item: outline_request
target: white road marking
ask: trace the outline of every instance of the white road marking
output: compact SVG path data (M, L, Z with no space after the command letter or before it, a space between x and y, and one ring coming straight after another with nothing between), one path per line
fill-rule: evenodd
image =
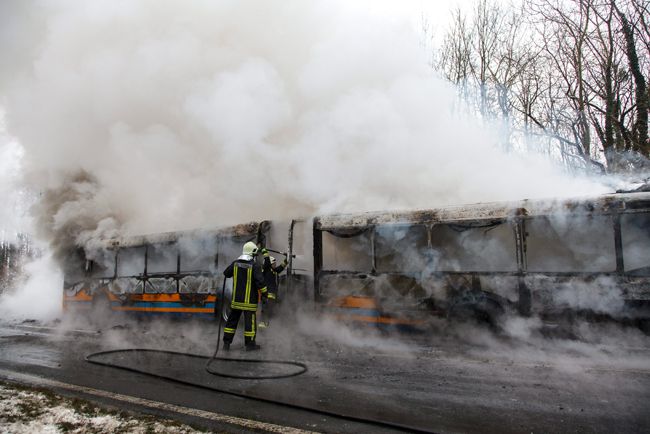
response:
M4 369L0 369L0 377L10 380L26 383L40 387L45 386L49 386L115 400L138 405L150 408L168 411L186 415L240 426L245 428L274 433L293 434L316 434L312 431L307 431L296 428L230 416L213 412L201 410L125 395L110 392L92 388L57 381L33 375L21 373Z

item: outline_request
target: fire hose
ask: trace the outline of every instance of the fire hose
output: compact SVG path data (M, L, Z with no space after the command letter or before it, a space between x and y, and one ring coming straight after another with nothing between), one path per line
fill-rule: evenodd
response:
M138 348L112 350L93 353L86 356L84 360L92 364L115 368L198 388L265 403L274 404L293 409L322 415L375 426L409 432L424 433L434 433L432 431L396 423L361 417L322 409L263 397L241 392L237 392L224 388L214 387L161 374L157 374L141 369L98 360L98 357L110 354L127 353L152 353L178 355L185 357L207 359L205 370L210 374L227 378L257 380L270 379L277 379L293 377L307 372L307 365L302 362L278 360L217 357L220 347L220 340L223 317L225 286L226 279L224 279L221 295L221 311L219 315L219 322L217 338L217 343L214 354L209 358L203 355L173 351ZM225 362L251 363L260 364L260 363L295 366L301 369L295 372L285 374L244 376L215 371L209 368L214 361Z
M289 253L276 250L268 248L265 249L271 252L283 255L286 257L289 257ZM297 255L294 254L290 255L292 258L296 258L296 256Z
M233 358L217 357L220 347L220 339L223 320L223 315L225 296L225 287L226 279L224 279L222 287L221 298L221 311L219 315L219 322L216 347L214 353L205 366L205 370L211 374L229 378L244 379L253 379L257 380L266 379L276 379L292 377L303 374L308 370L307 366L303 363L292 361L273 360L263 359ZM216 371L210 369L210 365L216 360L231 362L256 363L263 363L296 366L302 369L295 372L287 374L266 375L246 376L224 373Z

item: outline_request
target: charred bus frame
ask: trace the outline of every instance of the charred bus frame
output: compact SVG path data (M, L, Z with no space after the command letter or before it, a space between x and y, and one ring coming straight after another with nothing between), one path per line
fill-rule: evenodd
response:
M263 239L269 228L268 222L255 222L217 229L187 231L107 239L93 253L103 255L106 259L102 267L97 260L88 259L83 249L71 253L65 275L63 305L66 310L88 310L94 307L108 311L151 313L181 315L189 314L212 317L217 304L216 288L221 286L223 278L219 270L225 266L220 260L220 256L226 256L225 261L230 261L234 251L241 248L240 244L246 241ZM136 256L131 257L129 267L122 268L122 256L136 250ZM154 266L155 262L151 258L157 253L166 256L166 264ZM189 250L198 249L195 243L201 244L201 251L194 254ZM181 242L192 247L183 249ZM98 268L106 269L98 274Z
M409 315L449 315L459 311L470 311L489 317L511 310L523 315L545 315L562 314L569 310L589 310L590 305L564 305L553 299L558 292L571 295L572 285L580 284L589 290L601 284L600 279L618 290L625 306L617 315L646 321L650 316L650 193L624 193L577 200L528 200L504 203L488 203L428 210L327 215L272 224L268 221L244 224L222 229L172 233L107 240L103 250L113 255L113 271L100 276L94 274L95 262L70 260L76 271L65 275L64 306L90 306L104 295L113 310L210 314L216 305L216 291L223 281L219 269L239 254L242 242L256 240L260 245L288 241L289 263L286 284L287 294L312 294L317 306L355 313L364 321L392 324L409 323ZM174 246L181 238L214 241L212 266L194 270L183 269L183 256L179 251L169 269L151 269L149 262L154 246ZM141 271L126 275L120 272L120 252L133 247L143 249L144 263ZM183 281L201 276L209 281L209 291L181 291ZM172 284L167 294L157 294L155 288L147 290L157 279ZM221 251L216 240L230 240L234 247L228 251ZM298 224L301 236L308 239L295 239ZM128 284L128 290L113 287Z
M447 288L444 299L432 297L428 300L422 299L422 306L446 315L456 307L464 305L486 317L514 308L521 315L537 314L550 315L564 311L560 303L548 303L548 293L556 292L559 284L588 283L603 277L610 278L613 285L620 288L626 306L622 316L646 319L650 316L650 253L643 266L635 269L626 268L626 254L622 225L630 225L629 216L640 216L641 231L650 242L650 193L629 193L607 195L592 199L543 201L529 200L518 202L480 204L431 210L333 215L316 217L313 221L314 297L318 303L332 303L325 293L323 281L327 279L339 279L338 286L343 287L352 280L365 280L385 276L400 276L416 280L426 270L382 270L378 267L379 233L387 229L420 227L426 239L426 250L435 251L435 229L446 226L460 230L483 229L487 232L496 226L509 225L512 235L512 265L506 269L461 267L454 269L433 266L426 273ZM529 266L529 244L534 238L529 231L542 220L555 218L589 222L597 220L610 226L603 229L603 239L596 239L600 234L596 233L577 241L586 245L593 241L594 248L610 243L612 251L592 253L611 257L611 268L590 268L592 264L585 264L586 269L561 270L562 266L543 268L538 258L534 267ZM336 269L324 263L324 233L344 239L365 236L369 268L364 270ZM497 282L509 280L509 297L487 283L492 277ZM335 307L348 307L345 301L334 302ZM544 244L543 236L534 240L537 245ZM454 291L449 291L450 281L456 281ZM373 295L372 289L355 295Z

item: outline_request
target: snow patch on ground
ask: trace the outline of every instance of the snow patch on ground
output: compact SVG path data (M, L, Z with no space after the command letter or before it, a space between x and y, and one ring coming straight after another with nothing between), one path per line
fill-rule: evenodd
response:
M40 433L45 434L74 433L114 433L118 432L129 433L197 433L202 432L171 420L159 419L149 416L136 417L122 413L103 410L88 402L75 399L67 399L49 392L44 392L26 389L22 387L0 383L0 434Z

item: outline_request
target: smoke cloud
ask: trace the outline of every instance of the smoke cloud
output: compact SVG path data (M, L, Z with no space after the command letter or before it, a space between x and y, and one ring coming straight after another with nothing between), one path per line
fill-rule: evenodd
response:
M24 274L24 282L21 282L19 291L10 291L0 294L0 317L6 320L12 320L29 318L47 321L54 319L60 314L62 278L61 272L56 261L50 255L44 255L33 260L25 265Z
M17 141L7 133L6 129L4 111L0 110L0 197L2 200L2 205L0 208L0 243L13 243L17 241L18 234L25 231L27 226L24 220L27 212L26 201L26 194L21 185L20 179L21 161L24 153L23 149Z
M497 150L497 134L473 121L452 114L453 89L433 76L409 19L385 18L344 2L320 1L312 2L144 1L81 2L51 1L3 1L0 26L3 57L0 78L0 104L6 111L7 127L24 149L23 170L29 187L44 194L34 213L57 245L64 236L81 245L117 230L139 233L236 223L255 219L305 216L323 212L424 207L502 199L599 193L606 188L591 181L565 177L541 158L506 155Z

